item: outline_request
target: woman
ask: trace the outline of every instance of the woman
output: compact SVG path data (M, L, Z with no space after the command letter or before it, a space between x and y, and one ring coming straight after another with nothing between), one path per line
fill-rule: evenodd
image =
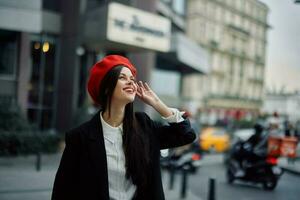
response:
M191 128L188 120L183 118L181 113L176 109L169 108L162 102L146 83L135 83L136 69L127 58L117 55L109 55L92 67L88 83L88 91L95 103L102 107L91 120L72 130L67 132L65 138L66 145L55 179L52 196L52 200L106 200L110 199L117 200L125 199L160 200L165 199L162 187L160 168L160 149L176 147L193 142L195 135ZM151 120L144 112L133 113L133 102L136 95L145 103L153 107L170 125L163 126Z

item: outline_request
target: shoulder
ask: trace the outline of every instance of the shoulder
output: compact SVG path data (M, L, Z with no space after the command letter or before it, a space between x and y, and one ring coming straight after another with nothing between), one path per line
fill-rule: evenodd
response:
M144 112L135 112L135 115L138 120L150 120L150 117Z
M73 128L65 132L65 139L66 143L79 143L80 139L81 141L82 136L84 136L86 131L88 130L90 125L89 126L89 122L85 122L81 124L76 127Z
M148 114L144 112L135 112L135 116L138 121L141 121L147 123L152 123L156 121L152 120Z
M152 127L153 125L153 120L144 112L135 112L135 116L137 121L138 121L138 123L144 127Z

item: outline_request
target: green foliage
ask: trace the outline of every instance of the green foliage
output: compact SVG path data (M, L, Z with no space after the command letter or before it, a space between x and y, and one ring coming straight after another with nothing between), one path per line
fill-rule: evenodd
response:
M32 129L32 127L28 122L26 118L21 113L21 111L19 107L13 103L3 102L0 101L0 131L28 131Z
M58 148L58 145L61 140L60 136L58 134L54 134L49 132L0 132L0 156L7 156L12 155L14 156L19 155L23 155L34 154L38 152L45 153L53 153L57 152Z
M40 131L34 131L33 127L21 113L21 110L15 104L0 101L0 156L10 156L34 154L38 152L43 153L52 153L57 151L60 140L61 142L60 134L56 134L52 132Z

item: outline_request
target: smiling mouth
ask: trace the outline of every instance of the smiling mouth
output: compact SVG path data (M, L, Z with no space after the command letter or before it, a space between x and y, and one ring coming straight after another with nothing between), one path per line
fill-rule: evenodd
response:
M124 88L123 90L128 93L134 93L134 89L130 88Z

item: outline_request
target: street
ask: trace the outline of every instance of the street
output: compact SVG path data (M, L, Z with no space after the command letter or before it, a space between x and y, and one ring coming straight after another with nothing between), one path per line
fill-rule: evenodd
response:
M209 155L203 158L203 166L199 170L197 174L189 177L189 185L191 192L197 196L199 196L203 199L207 199L208 187L209 183L208 182L209 178L212 177L216 178L216 200L281 200L298 200L300 195L299 184L300 186L300 180L299 176L287 173L284 173L279 181L277 186L274 191L266 191L262 189L261 185L245 184L247 183L235 181L232 185L227 184L225 177L225 168L223 164L223 159L222 155Z
M298 200L300 195L299 184L300 186L300 176L298 175L288 173L284 173L279 181L277 188L273 191L264 191L261 186L235 182L233 185L228 185L225 180L225 169L223 163L223 159L222 155L207 155L203 157L203 164L199 169L197 174L189 176L188 183L187 200L206 200L208 191L208 181L210 177L215 177L217 182L216 187L216 200ZM0 158L0 200L19 200L23 199L36 200L45 200L50 198L55 173L57 169L61 154L55 154L53 155L43 155L42 161L43 163L41 172L36 172L35 167L35 157L33 156L14 158ZM176 200L180 199L181 177L177 173L175 181L175 187L173 191L168 190L169 186L169 173L163 173L163 178L166 200Z

